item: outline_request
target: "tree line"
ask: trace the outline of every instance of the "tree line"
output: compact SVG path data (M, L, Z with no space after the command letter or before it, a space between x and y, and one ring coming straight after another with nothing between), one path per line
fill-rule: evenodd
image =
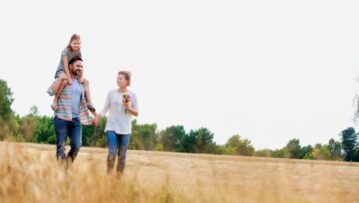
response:
M136 150L150 150L176 152L191 153L200 153L226 155L233 155L284 158L299 159L328 160L359 161L359 151L358 136L353 127L348 128L339 133L338 140L332 138L325 144L308 145L302 146L299 139L292 139L288 141L287 145L279 149L274 150L270 149L255 149L249 139L244 138L239 135L234 135L229 138L225 144L221 145L214 142L214 134L207 128L203 127L186 132L184 126L180 125L173 125L161 130L155 123L151 124L140 124L134 119L132 123L133 127L129 145L129 149ZM31 107L29 113L24 116L19 116L11 109L11 105L14 101L11 90L7 85L6 81L0 79L0 140L6 140L20 142L26 142L50 144L55 144L56 140L55 132L53 122L53 117L40 114L36 106ZM106 122L106 118L102 118L97 128L90 126L83 126L82 131L82 140L83 146L100 147L107 147L107 142L104 130Z

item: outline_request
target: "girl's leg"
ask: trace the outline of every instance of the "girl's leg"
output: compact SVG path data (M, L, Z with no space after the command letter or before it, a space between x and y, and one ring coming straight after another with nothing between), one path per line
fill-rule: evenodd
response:
M107 131L106 134L107 134L108 150L107 167L107 172L110 173L111 173L114 167L114 165L117 153L117 136L115 132L113 131Z
M81 79L85 85L85 94L87 106L89 110L96 112L96 110L93 105L91 97L89 85L89 81L87 79L83 78Z
M54 83L52 88L55 93L55 95L53 103L51 106L54 111L58 110L58 100L61 94L61 93L67 84L67 76L64 74L62 74L58 79L58 81Z
M118 134L119 140L118 158L117 172L122 173L123 173L125 167L126 155L127 149L129 144L130 134L120 134L119 136Z

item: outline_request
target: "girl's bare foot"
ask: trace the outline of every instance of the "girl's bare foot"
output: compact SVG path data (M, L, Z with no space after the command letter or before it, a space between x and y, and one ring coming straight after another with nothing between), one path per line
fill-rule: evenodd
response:
M80 77L79 81L81 82L79 83L86 84L85 81L86 80L82 77Z
M55 100L51 106L52 110L57 111L59 109L57 105L57 100L56 102Z
M72 84L72 79L69 77L67 80L67 84L70 85Z

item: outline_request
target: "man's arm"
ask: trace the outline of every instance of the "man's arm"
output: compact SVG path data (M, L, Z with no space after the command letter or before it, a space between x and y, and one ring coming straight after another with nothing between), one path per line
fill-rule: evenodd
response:
M94 117L98 116L97 115L96 111L94 110L90 110L89 108L89 110Z

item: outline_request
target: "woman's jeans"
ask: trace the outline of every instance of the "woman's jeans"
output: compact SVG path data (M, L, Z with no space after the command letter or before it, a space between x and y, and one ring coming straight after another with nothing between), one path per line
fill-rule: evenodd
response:
M124 171L126 158L126 153L129 142L129 141L131 134L117 134L113 131L107 131L106 134L107 134L108 148L109 152L107 160L107 171L109 174L113 170L116 157L118 155L117 173L118 172L122 173Z

